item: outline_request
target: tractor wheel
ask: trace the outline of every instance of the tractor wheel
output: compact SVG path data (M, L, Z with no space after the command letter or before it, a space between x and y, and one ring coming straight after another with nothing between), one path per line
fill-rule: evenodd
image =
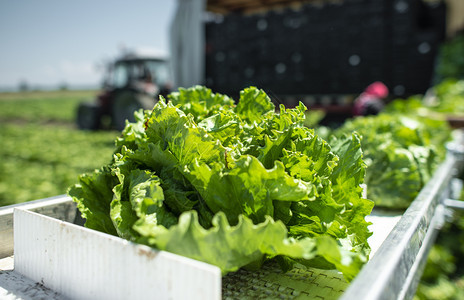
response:
M94 103L90 103L84 102L79 104L77 111L77 124L79 129L84 130L95 130L99 129L100 125L100 108Z
M155 103L154 98L147 95L131 92L123 92L115 97L112 107L112 120L114 127L118 130L123 130L127 121L131 122L135 122L134 112L142 108L145 109L152 109Z

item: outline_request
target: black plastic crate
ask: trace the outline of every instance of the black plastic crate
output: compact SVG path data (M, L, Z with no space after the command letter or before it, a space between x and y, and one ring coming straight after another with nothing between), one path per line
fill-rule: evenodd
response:
M382 80L395 94L421 91L429 86L436 52L443 35L445 22L443 6L424 7L419 0L346 0L341 4L307 4L296 10L291 8L249 16L231 15L224 18L223 22L207 24L206 77L216 90L232 91L252 84L272 91L277 94L300 94L305 95L331 93L356 93L362 90L373 81ZM424 22L424 14L429 22Z

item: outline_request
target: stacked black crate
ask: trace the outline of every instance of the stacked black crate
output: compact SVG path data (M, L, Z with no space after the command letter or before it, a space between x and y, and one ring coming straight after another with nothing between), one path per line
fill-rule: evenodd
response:
M216 91L222 93L231 94L239 90L243 84L243 67L247 62L243 60L243 53L244 49L242 39L250 38L243 30L243 25L244 21L241 15L230 14L219 20L211 21L205 24L205 80L206 85Z
M214 57L216 49L216 39L217 25L214 20L209 20L205 22L205 79L204 84L209 87L214 89L216 82L216 70Z
M295 9L272 10L266 13L248 16L230 14L225 16L221 22L216 21L206 25L206 84L218 91L235 95L240 89L252 85L265 89L276 95L354 94L362 91L366 86L374 81L384 81L396 96L400 96L423 91L431 75L434 59L440 38L444 33L444 11L441 7L425 10L430 14L422 18L429 21L421 23L421 0L346 0L339 3L311 4ZM442 34L437 28L437 24L442 24ZM429 24L430 20L436 20Z
M291 32L292 39L287 48L286 53L286 57L289 80L287 94L302 94L303 91L307 83L308 77L305 68L305 62L307 58L304 39L305 28L307 28L309 23L309 16L305 14L301 6L298 10L290 10L287 14L286 18L284 18L284 25Z
M242 38L239 42L241 43L242 55L243 62L242 69L242 87L255 86L260 87L268 81L269 81L269 77L263 71L262 66L268 54L269 48L269 43L266 37L268 34L268 23L266 19L263 15L259 15L255 16L245 16L246 22L242 23L242 28L243 34Z
M306 22L306 16L297 9L283 9L249 17L254 20L252 25L249 25L243 28L249 32L254 30L255 34L249 38L241 38L239 42L243 44L242 59L248 62L244 68L244 73L242 79L250 85L255 85L268 91L272 94L286 94L293 93L304 85L304 73L303 58L304 52L302 38L302 30L305 26Z
M389 50L390 55L389 59L390 61L389 76L388 85L395 96L402 96L409 93L408 86L409 57L411 42L415 34L415 17L417 14L417 1L412 0L394 0L389 9L390 32L391 36L389 38L391 44Z
M241 15L233 14L228 14L225 19L225 27L222 33L225 40L224 44L225 48L223 51L225 55L225 64L221 70L219 70L223 79L219 91L230 94L240 90L243 84L242 81L242 72L243 66L247 63L244 59L243 50L244 49L243 42L244 38L249 38L243 30L245 20Z
M327 3L324 8L326 15L323 25L326 30L325 33L326 36L324 42L324 68L323 73L326 77L326 84L324 88L331 93L335 94L345 89L347 82L343 66L339 60L345 50L344 47L341 47L345 34L346 25L344 17L346 10L345 3Z
M366 45L364 39L363 25L366 21L366 14L365 9L367 4L362 1L344 1L344 8L343 19L345 26L342 30L343 34L342 47L340 47L339 64L342 68L344 77L343 76L344 84L341 93L353 93L353 91L359 92L362 88L363 84L363 79L366 75L366 69L370 64L367 56Z
M252 55L257 71L257 75L254 79L258 87L269 91L269 93L279 93L279 86L276 80L275 65L279 57L279 53L286 33L282 29L282 13L272 11L264 14L259 15L255 23L258 33L254 42L257 51Z
M363 6L364 8L361 14L362 22L361 29L362 33L361 38L362 57L367 64L363 65L360 83L357 88L352 90L353 93L358 93L368 85L375 81L386 82L385 69L389 67L387 60L387 27L386 0L364 0Z
M260 63L259 61L265 54L267 46L263 39L260 36L267 31L262 29L266 26L260 27L260 17L253 15L247 15L236 21L239 25L239 37L231 41L236 45L231 47L238 49L237 54L238 60L234 61L232 68L236 68L238 77L235 87L235 92L239 91L250 86L258 86L259 84L256 80L258 67Z
M309 23L305 29L306 51L303 57L307 64L306 72L312 76L307 92L313 94L322 94L326 93L339 94L359 93L368 84L376 80L383 80L384 76L386 27L385 23L385 7L384 0L347 0L341 3L329 3L323 6L309 5L305 8L305 13L308 17Z
M268 14L268 19L273 23L271 42L273 49L271 58L269 62L273 76L272 88L275 93L280 94L291 94L300 89L304 84L304 70L302 62L304 54L302 44L302 31L307 22L307 16L301 13L300 9L286 9Z
M434 63L436 55L436 34L433 32L418 32L411 41L411 48L409 54L409 61L408 68L409 70L407 80L407 86L409 94L423 94L430 85L431 87L434 68Z
M390 75L390 83L393 93L397 96L405 96L413 94L424 93L431 84L434 70L434 64L438 48L444 35L445 13L445 9L443 3L431 5L419 0L396 0L391 8L391 59L392 71Z
M390 76L390 86L395 96L407 96L413 94L422 94L431 86L436 56L440 43L444 37L445 25L445 8L443 3L433 4L428 4L420 0L395 0L390 10L391 14L391 62L392 68Z
M209 87L218 92L223 92L221 89L227 81L224 75L224 71L228 65L227 62L226 52L228 47L228 40L225 38L224 33L226 26L226 21L221 17L220 19L208 21L205 25L205 84Z
M432 4L428 4L421 2L419 6L416 22L416 33L411 41L411 46L409 54L409 59L408 88L411 93L424 93L428 87L432 85L432 81L434 72L435 62L440 44L445 36L445 7L443 3Z
M247 53L248 48L247 45L249 40L253 40L256 33L255 29L251 26L253 22L249 17L245 17L238 15L232 14L227 17L231 27L233 26L234 32L224 32L228 41L227 57L228 65L226 69L227 87L223 87L229 89L228 93L239 91L245 87L244 76L244 71L250 64L250 59Z
M303 12L307 17L307 25L303 27L301 35L302 45L302 62L304 69L305 81L303 86L297 91L303 94L321 94L328 91L332 84L331 79L336 76L330 69L337 64L336 60L338 47L336 39L338 37L336 32L340 24L334 21L338 19L332 12L330 8L327 4L309 4L303 8Z

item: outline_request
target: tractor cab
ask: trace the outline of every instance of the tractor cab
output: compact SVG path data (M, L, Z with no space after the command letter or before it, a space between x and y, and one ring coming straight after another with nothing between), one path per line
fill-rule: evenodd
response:
M171 82L168 62L165 56L152 54L129 53L123 56L108 65L106 73L104 77L103 88L94 103L81 103L78 108L77 121L79 128L92 130L101 128L103 118L109 119L111 127L119 130L123 129L127 120L133 123L134 119L134 112L140 108L147 109L152 109L160 95L165 95L169 93L171 89Z

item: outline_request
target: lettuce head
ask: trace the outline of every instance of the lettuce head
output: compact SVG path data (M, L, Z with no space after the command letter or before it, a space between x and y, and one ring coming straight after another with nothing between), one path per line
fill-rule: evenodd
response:
M161 98L151 111L137 111L135 123L128 123L118 140L112 162L91 173L81 175L78 182L67 191L77 204L86 221L85 226L139 243L216 265L226 274L242 268L255 269L270 260L277 260L285 270L297 263L317 268L338 269L350 281L368 259L370 249L366 239L371 235L364 217L372 211L373 203L363 198L361 185L364 181L365 171L359 135L349 134L335 141L331 146L304 125L306 108L302 103L289 110L282 105L277 109L264 91L251 87L241 91L239 102L201 86L197 86L170 94L167 99Z

